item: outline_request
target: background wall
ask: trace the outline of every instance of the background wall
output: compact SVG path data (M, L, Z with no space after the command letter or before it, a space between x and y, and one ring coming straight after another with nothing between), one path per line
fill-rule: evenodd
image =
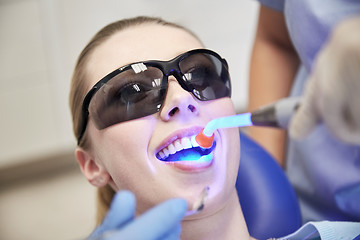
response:
M159 16L183 25L191 29L198 34L208 48L214 49L227 59L232 77L233 99L238 112L244 111L247 104L247 85L249 58L256 21L258 2L250 0L243 1L235 0L214 1L204 0L133 0L129 1L111 0L0 0L0 107L1 113L0 123L0 239L81 239L92 230L94 214L94 190L81 175L73 157L75 142L72 135L70 115L68 108L68 94L72 70L77 56L93 34L106 24L119 19L139 15Z

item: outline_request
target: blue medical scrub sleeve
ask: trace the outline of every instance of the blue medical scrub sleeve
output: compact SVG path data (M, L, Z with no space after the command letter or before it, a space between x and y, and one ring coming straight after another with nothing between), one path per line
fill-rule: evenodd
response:
M360 231L360 223L354 222L335 222L323 221L321 222L310 222L306 224L294 233L279 239L280 240L289 240L310 239L333 240L352 240L358 238Z

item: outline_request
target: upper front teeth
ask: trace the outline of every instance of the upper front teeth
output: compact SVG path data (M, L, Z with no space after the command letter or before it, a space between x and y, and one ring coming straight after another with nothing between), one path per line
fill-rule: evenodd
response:
M191 136L193 137L184 137L180 139L178 139L160 151L158 152L158 156L162 159L166 158L167 157L171 154L173 154L184 149L188 149L190 148L199 146L197 142L195 140L195 136Z

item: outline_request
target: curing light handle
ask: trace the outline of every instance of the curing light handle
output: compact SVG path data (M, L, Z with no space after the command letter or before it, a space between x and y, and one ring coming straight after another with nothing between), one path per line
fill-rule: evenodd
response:
M301 97L292 97L290 98L286 98L279 100L274 103L267 105L256 110L251 113L251 121L254 126L263 126L280 128L287 129L289 125L291 118L296 111L300 105Z
M282 128L287 128L289 124L291 118L294 113L300 105L300 97L294 97L292 98L287 98L279 100L274 103L270 104L258 109L251 113L246 113L215 119L209 122L206 126L195 138L196 142L203 148L209 148L213 145L214 134L215 130L221 128L237 127L252 126L250 125L258 126L262 126Z

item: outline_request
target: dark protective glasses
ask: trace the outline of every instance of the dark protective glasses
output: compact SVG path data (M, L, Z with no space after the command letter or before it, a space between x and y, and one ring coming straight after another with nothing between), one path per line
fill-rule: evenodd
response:
M168 82L168 76L174 76L183 89L193 94L198 100L205 101L218 99L231 96L231 87L230 78L226 61L213 51L206 49L196 49L184 53L169 61L148 61L132 63L117 69L107 75L94 85L85 97L82 106L82 113L81 132L78 139L78 145L80 142L86 129L89 113L95 125L100 130L106 128L115 124L147 116L155 113L160 110L165 98Z

